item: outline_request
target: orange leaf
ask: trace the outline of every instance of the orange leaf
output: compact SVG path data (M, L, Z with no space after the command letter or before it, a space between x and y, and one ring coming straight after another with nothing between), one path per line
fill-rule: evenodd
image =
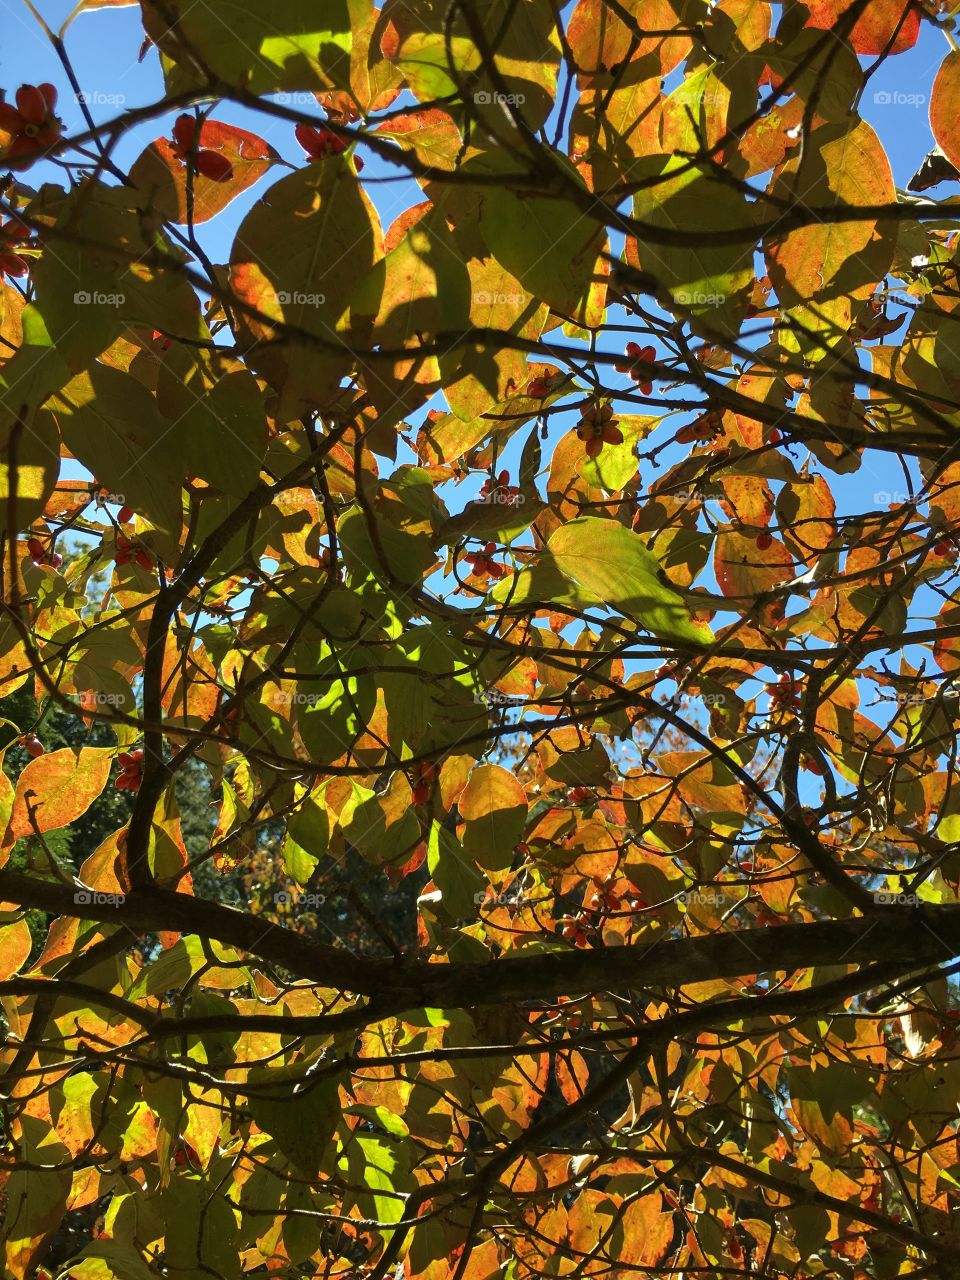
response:
M198 147L216 153L231 161L233 176L227 182L217 182L198 173L194 173L193 186L194 193L193 220L195 224L210 220L239 195L254 184L279 157L276 151L257 135L241 128L217 121L206 121L201 128ZM166 138L158 138L144 150L132 167L130 175L133 182L146 197L151 208L163 218L185 225L188 220L187 187L188 168L179 157L172 142Z
M31 761L24 769L18 778L13 810L4 841L5 848L21 837L37 832L43 833L67 826L85 812L106 786L114 754L113 748L83 748L78 752L65 748Z

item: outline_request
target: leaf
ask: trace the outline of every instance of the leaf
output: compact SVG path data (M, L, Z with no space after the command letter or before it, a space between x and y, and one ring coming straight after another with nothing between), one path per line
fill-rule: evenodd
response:
M936 142L954 167L960 166L960 128L958 124L960 109L960 50L952 50L943 61L934 80L929 109L930 125Z
M591 283L601 277L600 255L606 244L606 235L573 199L543 197L537 188L484 187L480 200L480 230L493 257L534 297L540 299L561 315L587 326L596 321L590 306ZM571 185L579 185L579 181L571 176Z
M5 980L18 973L31 952L32 942L29 927L25 920L16 920L11 923L0 925L0 980Z
M454 835L437 822L432 820L427 845L427 866L432 880L436 886L444 909L451 920L463 920L473 918L476 914L477 896L483 894L485 886L484 878L477 872L474 862Z
M255 378L244 369L225 374L210 389L204 388L199 396L191 393L192 404L174 425L180 452L186 471L224 492L242 497L257 486L267 450L268 432L262 392Z
M276 182L243 220L231 250L230 283L239 298L264 318L238 315L238 323L250 363L270 381L279 393L278 421L288 422L331 398L353 362L348 343L349 301L355 286L382 255L381 234L376 213L343 157L333 157L314 162ZM284 325L293 326L308 336L282 338Z
M780 235L774 230L763 243L770 279L778 296L798 320L821 335L829 345L847 332L892 261L896 243L895 227L870 219L833 224L817 223ZM876 134L865 121L822 125L807 138L800 160L792 159L776 175L770 190L778 199L799 200L802 205L822 207L894 203L896 193L889 162Z
M280 157L275 149L255 133L224 122L205 119L200 129L197 147L224 156L232 165L233 175L227 182L216 182L195 170L193 180L192 220L195 226L214 217L238 196L255 184ZM140 192L146 208L164 220L187 225L190 214L187 195L187 167L167 137L157 139L144 150L130 169L130 180Z
M59 436L54 419L46 411L40 411L8 426L0 452L0 530L14 534L29 527L43 512L56 484L59 474Z
M656 184L639 191L635 197L635 217L653 227L688 233L702 233L700 242L692 246L628 241L627 260L652 275L666 295L665 300L677 316L689 320L694 329L712 337L737 335L748 308L755 272L745 244L711 244L710 231L728 232L751 227L753 214L744 196L736 189L691 166L681 155L670 155L655 172Z
M504 870L512 863L515 847L522 835L527 817L527 798L523 786L513 774L499 765L481 764L472 771L458 801L459 810L465 824L462 841L465 855L486 870Z
M549 539L547 549L557 570L595 603L603 603L626 616L633 617L654 635L702 644L711 642L714 634L706 624L693 622L681 596L662 581L660 563L644 546L641 538L617 523L592 517L579 517L559 527Z
M203 81L190 52L195 51L213 75L257 95L287 90L318 91L350 87L351 26L362 24L372 7L368 0L326 0L320 8L304 0L274 0L266 7L258 0L221 0L216 10L194 5L188 0L172 0L162 5L143 0L144 27L163 55L168 94L181 93Z
M459 11L447 12L433 0L388 0L383 9L384 24L381 45L385 56L402 75L411 91L423 102L461 95L465 82L469 87L470 106L481 122L502 132L509 124L511 108L518 113L529 129L536 130L545 122L553 104L561 55L552 10L547 0L530 0L519 8L506 0L491 0L473 12L484 41L493 54L493 67L489 69L467 22Z
M247 1106L258 1127L275 1139L280 1149L301 1173L312 1178L316 1176L323 1161L340 1112L339 1081L335 1076L314 1083L301 1068L265 1067L250 1070L247 1083L258 1091L249 1093Z
M18 778L13 810L4 840L5 845L36 831L44 833L68 826L87 811L106 786L115 753L113 748L81 747L78 752L68 748L52 752L29 762Z
M119 370L96 364L89 372L77 376L47 403L70 451L103 484L123 497L134 509L143 512L157 529L178 540L182 521L181 493L182 463L171 446L170 428L159 415L156 400L138 380Z
M901 53L913 47L919 38L921 10L912 0L871 0L853 26L848 38L858 54L871 56ZM806 26L836 32L848 10L852 8L851 0L804 0L809 12Z

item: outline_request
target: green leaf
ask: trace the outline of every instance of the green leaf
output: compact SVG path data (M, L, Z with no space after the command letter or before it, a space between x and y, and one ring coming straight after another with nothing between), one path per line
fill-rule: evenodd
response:
M602 603L636 621L657 637L707 644L715 638L708 625L694 622L681 596L662 581L659 561L644 546L641 537L618 523L591 517L580 517L558 528L550 538L547 549L557 570L583 594L597 604Z
M236 496L244 496L257 485L267 446L267 427L261 390L252 374L243 369L225 375L211 387L195 397L191 406L176 425L177 440L187 471L223 491Z
M430 875L440 894L443 907L452 920L472 919L476 916L476 897L484 891L486 883L454 834L437 822L432 820L427 843L427 864Z
M530 294L548 304L553 310L580 323L587 323L588 297L592 281L601 278L600 254L605 245L605 232L585 212L580 202L566 197L543 197L539 188L503 187L484 187L481 198L480 225L482 235L491 253L521 284ZM579 180L571 171L570 184L579 187Z
M466 855L484 869L494 871L507 869L513 860L515 848L521 838L527 818L527 798L523 787L513 773L496 764L482 764L474 768L458 801L460 813L465 822L463 837L463 848Z
M220 0L215 8L180 0L160 5L143 0L144 27L163 53L168 93L179 93L205 82L191 53L196 53L215 76L257 95L286 90L318 91L349 87L352 26L362 26L371 7L370 0L325 0L321 6L306 0Z
M355 361L348 339L349 301L357 284L382 255L381 233L376 213L344 156L314 161L272 185L241 223L231 252L230 283L239 298L263 316L237 315L243 345L249 349L248 362L280 392L277 420L288 422L331 397ZM285 324L308 334L279 341Z
M256 1087L257 1092L249 1094L247 1106L257 1125L275 1139L280 1149L303 1175L313 1178L318 1174L340 1114L339 1079L335 1077L313 1082L302 1067L269 1067L250 1070L248 1084Z
M160 415L155 399L140 381L118 369L99 364L74 378L47 403L71 452L106 488L123 495L126 502L149 519L176 546L182 523L181 487L183 471L169 426Z

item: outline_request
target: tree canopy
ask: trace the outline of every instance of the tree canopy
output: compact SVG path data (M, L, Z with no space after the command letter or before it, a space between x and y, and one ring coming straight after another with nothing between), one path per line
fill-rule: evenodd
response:
M16 1280L295 1280L619 1280L637 1276L956 1280L960 1273L960 1001L951 975L960 968L960 207L960 80L960 38L947 0L382 0L141 0L82 0L68 16L24 0L45 55L10 70L0 106L0 1004L2 1273ZM83 85L71 50L101 31L131 37L111 94ZM907 187L897 184L888 153L928 112L935 147ZM924 82L889 71L931 48ZM885 108L889 137L863 117L864 104Z

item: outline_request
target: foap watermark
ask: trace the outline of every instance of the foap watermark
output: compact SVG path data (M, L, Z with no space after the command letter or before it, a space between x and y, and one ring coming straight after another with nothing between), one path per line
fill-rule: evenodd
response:
M277 295L277 299L281 306L321 306L326 303L326 294L298 291L280 291Z
M503 693L496 689L488 689L475 694L475 702L487 705L505 707L523 704L524 699Z
M119 693L110 693L98 690L87 690L84 695L84 702L87 708L94 706L112 708L125 706L129 701L129 697Z
M78 306L107 306L118 307L124 305L127 297L122 293L109 293L98 291L90 291L82 290L74 293L73 298L74 304Z
M100 491L94 494L94 500L97 507L103 507L107 505L115 505L122 508L126 506L126 497L122 494Z
M905 492L897 491L887 491L884 490L873 493L873 502L878 505L885 505L911 503L916 500L914 496Z
M295 706L307 706L312 707L316 705L322 700L323 694L316 692L306 692L299 690L290 692L279 690L274 693L270 700L273 706L277 708Z
M73 900L75 905L92 905L97 906L102 905L119 906L126 900L126 895L122 893L108 893L94 890L89 888L82 887L75 890Z
M74 99L77 104L83 106L105 106L114 108L123 106L127 102L126 95L115 93L105 93L94 89L94 91L80 91L74 95Z
M274 903L278 906L293 906L303 908L312 908L324 905L326 901L326 895L317 893L302 893L287 891L276 891L273 896Z
M920 901L917 894L913 893L885 891L874 891L872 895L874 903L881 905L901 905L918 906Z
M525 296L522 292L500 292L478 291L473 294L473 301L479 305L507 305L518 306L524 302Z
M888 91L881 90L874 93L873 100L876 105L883 106L896 106L923 107L927 102L927 95L915 93L906 93L899 90Z
M480 90L473 94L473 101L479 105L486 105L497 104L503 106L519 106L525 104L526 96L522 94L503 93L496 91Z
M492 907L499 906L520 906L524 900L524 895L511 893L504 891L498 893L494 889L476 892L473 898L475 905Z
M687 906L722 906L724 901L722 893L716 888L688 888L683 892L677 894L677 901Z
M693 307L701 307L705 306L714 307L722 306L726 301L727 295L719 293L680 290L673 294L674 301L682 306Z
M476 501L480 504L513 507L523 505L526 501L525 495L514 489L507 487L492 490L488 493L479 495Z
M678 708L690 707L701 705L707 707L719 706L725 704L726 698L724 694L720 693L696 694L679 691L672 695L658 699L663 705Z

